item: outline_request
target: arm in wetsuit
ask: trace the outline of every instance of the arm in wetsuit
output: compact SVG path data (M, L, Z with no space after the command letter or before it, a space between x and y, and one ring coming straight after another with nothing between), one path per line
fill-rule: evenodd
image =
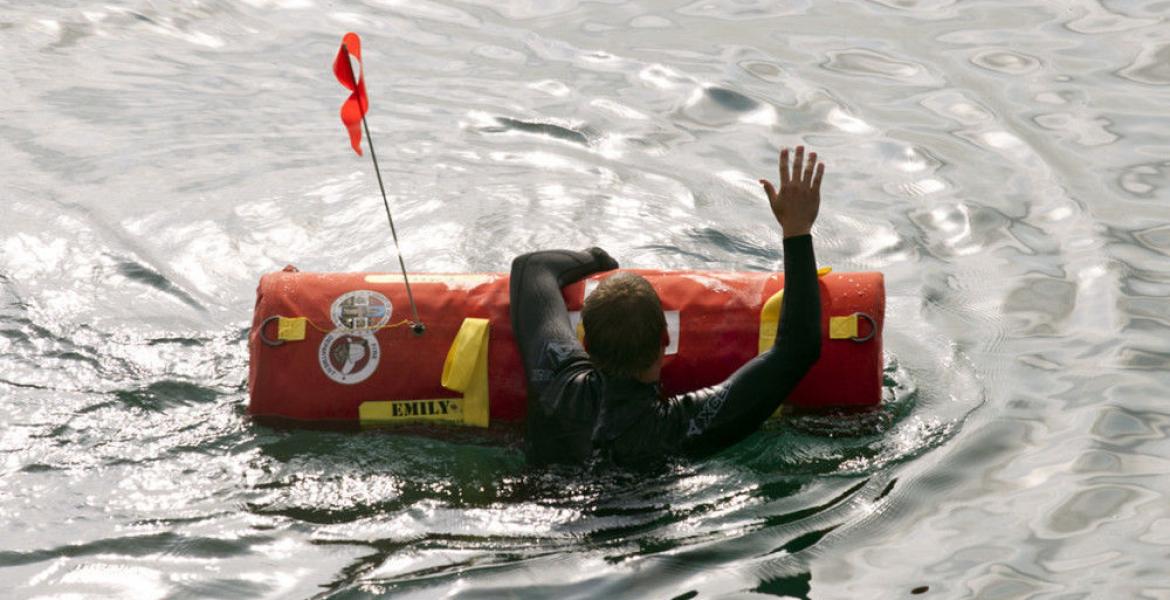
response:
M778 194L771 184L763 181L773 212L785 232L786 289L777 341L771 350L747 363L722 384L659 403L647 387L635 392L633 410L591 440L587 433L598 416L604 390L571 328L560 288L588 274L617 266L604 252L594 249L587 253L552 251L521 256L513 264L511 287L511 318L525 367L528 384L528 432L525 451L534 462L572 462L589 458L591 446L621 464L636 465L641 457L656 458L675 453L705 454L725 447L752 433L780 404L819 358L821 331L820 298L810 231L819 207L819 188L823 170L812 153L807 170L802 171L803 148L798 146L793 176L789 177L787 149L781 153L781 189Z
M683 452L693 455L708 454L736 443L755 431L783 402L819 358L821 346L821 307L812 240L810 234L784 239L785 286L778 334L773 347L745 364L721 384L671 398L659 413L664 421L661 435L680 436L674 441Z
M619 464L631 466L668 454L706 455L727 447L750 435L779 407L819 358L821 347L821 306L812 239L810 231L819 210L821 181L824 169L813 152L805 167L803 147L797 147L792 172L788 168L788 149L780 153L780 191L769 182L761 180L774 215L784 231L785 291L777 338L772 348L741 367L722 384L679 395L657 404L635 418L619 424L601 440L603 453Z
M561 288L594 273L615 269L619 265L602 249L592 248L587 251L550 250L524 254L513 261L510 282L510 317L524 367L528 391L525 445L530 463L573 462L585 459L591 452L590 437L598 409L599 396L577 382L566 382L565 371L575 367L583 375L592 372L591 364L571 325ZM555 378L560 390L544 394Z

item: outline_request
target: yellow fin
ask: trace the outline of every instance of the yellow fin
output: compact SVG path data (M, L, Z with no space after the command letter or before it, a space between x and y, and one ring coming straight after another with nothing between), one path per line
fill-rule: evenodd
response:
M454 391L464 392L472 382L481 352L486 359L486 353L488 337L488 319L466 318L463 322L450 348L445 361L441 382L443 386Z
M764 304L761 310L760 317L760 328L759 335L758 354L762 354L774 345L781 314L783 296L784 290L781 289L768 299Z
M462 393L462 397L450 398L408 400L368 401L359 405L359 420L364 425L387 425L406 422L429 421L444 421L479 427L488 427L490 420L488 373L489 320L480 318L465 318L447 354L440 383L449 390Z
M465 318L448 353L444 366L441 383L446 388L463 393L462 411L464 424L481 427L488 427L490 418L488 387L488 372L489 320L480 318Z

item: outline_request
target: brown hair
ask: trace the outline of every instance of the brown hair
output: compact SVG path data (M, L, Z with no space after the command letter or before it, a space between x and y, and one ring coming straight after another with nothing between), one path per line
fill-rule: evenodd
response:
M584 328L588 352L596 368L610 375L633 377L653 365L661 350L666 323L659 297L646 279L634 273L622 272L603 280L594 292L586 298L581 314Z

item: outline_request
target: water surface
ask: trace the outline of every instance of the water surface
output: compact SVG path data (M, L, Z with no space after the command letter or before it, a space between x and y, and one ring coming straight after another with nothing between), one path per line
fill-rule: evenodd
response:
M134 1L0 4L0 538L0 583L11 597L350 597L895 598L922 591L931 598L1170 598L1169 413L1161 401L1170 382L1170 31L1167 1L970 1L939 0L596 2L217 0L182 5ZM887 405L872 423L784 420L719 456L647 476L527 468L514 444L269 429L246 418L247 333L258 275L292 263L306 271L389 270L397 264L369 163L352 155L336 112L345 94L328 69L342 32L363 34L374 133L408 267L417 271L504 271L514 255L537 248L601 246L630 267L770 270L781 264L780 239L754 180L773 176L776 147L806 143L826 159L825 201L815 237L820 263L842 270L882 270L888 283Z

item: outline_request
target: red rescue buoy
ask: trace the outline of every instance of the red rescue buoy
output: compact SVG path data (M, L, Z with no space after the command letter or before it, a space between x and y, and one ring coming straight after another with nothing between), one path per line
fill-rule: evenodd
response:
M420 335L410 331L406 291L400 274L344 273L304 273L290 268L261 277L250 339L250 415L318 423L378 425L424 421L481 426L494 422L523 420L526 408L523 369L509 320L508 276L503 274L410 274L413 294L427 331ZM773 342L784 276L774 273L634 270L655 286L666 312L671 341L662 373L662 387L668 395L716 384ZM882 332L885 304L884 279L879 272L821 274L822 356L785 403L803 409L869 408L880 403L882 383ZM586 294L611 273L602 273L567 287L562 291L575 325Z

